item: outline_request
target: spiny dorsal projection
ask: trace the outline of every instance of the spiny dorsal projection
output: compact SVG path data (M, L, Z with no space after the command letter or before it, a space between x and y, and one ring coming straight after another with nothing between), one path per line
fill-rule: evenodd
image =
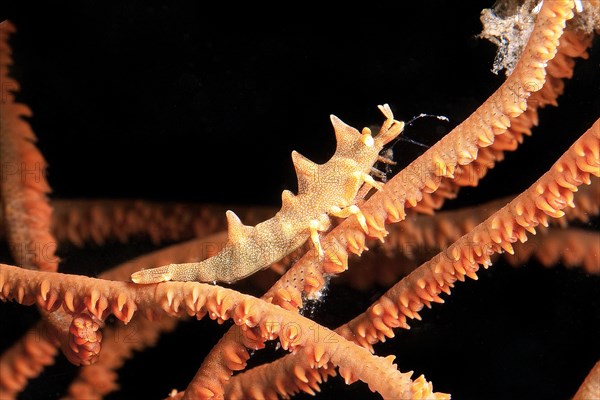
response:
M310 238L319 257L326 257L319 240L319 233L328 229L330 225L330 215L343 218L355 214L363 229L367 230L365 219L360 210L354 203L358 192L364 184L381 190L382 185L374 180L370 173L384 146L398 136L404 128L404 123L394 120L392 110L387 104L378 107L386 118L378 134L374 138L368 128L364 128L362 133L332 115L331 119L336 135L336 151L330 160L323 164L316 164L294 151L292 157L298 180L298 195L286 190L282 192L282 206L275 216L253 227L244 225L232 211L226 211L228 226L228 240L224 248L216 255L201 262L169 265L136 272L131 277L134 283L147 284L173 280L180 281L225 282L230 283L246 277L274 263L299 247Z

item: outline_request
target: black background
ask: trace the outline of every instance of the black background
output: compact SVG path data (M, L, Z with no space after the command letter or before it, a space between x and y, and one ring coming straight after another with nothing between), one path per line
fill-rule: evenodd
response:
M448 1L396 4L392 9L362 4L361 8L330 11L295 3L271 17L256 9L258 17L231 16L233 7L209 11L204 5L185 2L164 4L136 2L101 4L87 1L68 3L3 2L2 12L16 24L18 32L11 40L15 62L12 74L23 86L17 100L27 103L35 114L30 122L39 139L38 146L49 162L48 178L55 198L133 198L220 203L279 205L282 189L296 189L290 153L294 149L315 161L324 162L332 155L335 143L328 116L332 113L357 128L383 121L376 105L389 102L398 119L407 120L421 112L448 116L450 123L424 118L405 130L406 137L430 146L479 106L504 80L490 73L495 47L475 37L480 32L479 11L487 5ZM568 398L600 355L600 281L578 270L544 269L532 261L526 268L513 269L501 263L483 274L478 282L461 283L446 304L427 311L410 332L398 332L397 338L377 347L378 355L396 354L400 370L424 373L438 391L450 392L457 398ZM540 125L517 153L508 155L477 188L462 190L458 200L447 203L447 209L466 206L523 191L546 170L599 115L598 42L589 61L579 63L559 106L541 111ZM164 337L158 347L137 356L120 373L121 392L108 398L162 398L174 387L182 390L224 329L209 321L185 323L175 333ZM151 248L147 242L138 241L129 246L113 244L100 249L61 249L65 271L94 273ZM324 302L316 305L315 318L332 327L348 320L378 297L383 287L363 294L333 285ZM20 397L24 399L52 399L60 397L76 370L60 358ZM13 305L0 306L0 350L6 348L36 320L35 310ZM336 379L323 387L322 398L375 396L361 383L347 387ZM401 141L393 149L400 168L424 151L422 147ZM585 227L598 230L595 221Z

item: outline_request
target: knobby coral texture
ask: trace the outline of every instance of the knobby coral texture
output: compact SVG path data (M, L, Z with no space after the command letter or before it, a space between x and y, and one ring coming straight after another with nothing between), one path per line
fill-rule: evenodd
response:
M385 119L376 106L388 103L396 119L407 122L419 114L431 114L406 124L400 140L387 145L383 155L396 163L375 165L388 180L397 175L408 185L421 174L399 174L481 106L508 78L492 74L497 46L479 37L481 6L444 1L423 4L398 4L391 10L368 5L345 16L307 10L280 18L232 20L229 13L211 14L197 4L9 4L0 20L10 19L16 30L7 41L12 49L10 76L20 83L7 86L3 75L2 99L28 105L33 116L26 118L38 138L36 145L48 164L49 203L53 208L50 230L59 245L44 253L50 268L19 261L7 204L14 192L3 189L1 263L50 271L59 259L58 272L126 280L110 270L123 262L127 271L206 258L225 243L223 234L171 249L147 262L144 254L197 237L226 230L225 210L230 209L252 226L272 216L281 206L281 191L298 192L291 152L294 150L320 164L335 154L335 135L328 115L333 114L357 129L368 126L375 135ZM296 358L278 368L235 381L224 395L247 397L257 394L240 389L253 382L255 390L270 382L290 382L285 390L320 388L319 398L380 398L362 381L347 385L355 376L368 378L380 367L382 377L408 382L388 366L390 359L372 358L350 346L348 333L353 328L357 342L369 348L368 338L390 332L382 321L367 317L338 331L340 337L323 329L335 329L363 312L412 269L434 256L536 182L600 116L600 44L590 36L574 34L570 26L547 70L550 85L530 97L526 115L538 123L518 146L498 134L494 145L506 152L478 150L481 165L494 165L479 182L475 177L484 167L461 181L477 183L475 186L448 184L450 172L441 167L440 198L427 195L415 208L409 203L406 220L389 226L385 243L369 241L361 259L350 252L347 271L326 279L318 295L303 299L302 315L310 320L199 284L163 283L156 286L79 280L1 267L0 295L27 303L46 305L52 296L64 299L65 307L48 315L46 311L14 302L0 303L0 398L165 398L170 394L181 397L210 351L234 323L240 326L255 318L242 313L246 309L289 323L283 342L268 341L265 348L223 347L227 368L238 369L248 354L248 369L286 356L295 328L310 354L299 346ZM477 271L478 281L456 282L451 296L440 294L445 304L437 304L434 296L418 319L408 320L411 330L402 329L403 316L394 330L395 338L371 346L377 356L394 355L399 372L414 371L411 380L427 388L418 376L424 375L435 392L451 393L455 398L571 398L600 357L600 278L598 276L598 178L591 176L592 186L580 189L573 201L578 207L521 246L515 244L515 256L492 258L493 266ZM276 266L227 287L260 298L285 269L313 247L312 241ZM207 317L176 322L169 318L148 322L143 315L172 311L200 289L207 296ZM68 304L88 303L95 286L116 305L105 326L90 313L79 309L72 325ZM223 366L206 365L186 394L189 397L220 393ZM319 354L345 365L337 376L316 385L313 374L305 371L307 358L319 364ZM414 318L413 297L399 298L397 307L383 299L368 315L383 315L387 309ZM38 370L7 356L19 342L50 366ZM516 113L529 90L535 90L539 71L530 75L529 86L513 89L515 106L504 113ZM252 346L261 329L231 331L226 340ZM416 294L433 290L428 276L447 282L446 270L426 275L416 284ZM271 299L293 310L298 292L286 288ZM15 177L14 161L1 151L3 183ZM516 38L519 33L498 24L497 43ZM598 157L598 123L584 147ZM558 216L552 209L567 203L537 200L535 207ZM307 276L300 288L322 286L318 275ZM411 214L410 209L426 213L434 203L443 206L436 216ZM128 319L134 292L139 310L126 326L119 319ZM367 219L370 236L378 237L378 218ZM241 303L231 311L212 297ZM42 177L43 161L24 177ZM368 382L389 395L390 382ZM69 300L68 285L76 285L82 292ZM306 341L322 332L335 340ZM348 249L362 247L339 234ZM512 126L527 131L526 123L511 119ZM326 261L326 271L337 272L334 262ZM97 366L74 367L68 360ZM27 287L37 291L28 303ZM402 219L401 215L387 215L387 221ZM503 119L490 132L501 132ZM431 193L437 180L425 183ZM542 182L554 194L558 187ZM510 229L491 222L498 231ZM585 8L597 3L582 1Z

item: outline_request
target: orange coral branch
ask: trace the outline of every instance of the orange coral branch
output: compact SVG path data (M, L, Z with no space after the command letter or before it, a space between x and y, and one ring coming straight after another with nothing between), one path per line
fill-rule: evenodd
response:
M471 230L481 222L512 200L507 197L473 207L440 212L432 216L425 216L417 214L407 214L407 218L400 224L390 225L388 235L384 243L373 241L369 242L372 248L380 248L391 255L395 253L404 253L407 257L411 257L409 246L419 248L442 249L449 245ZM600 209L600 182L594 179L590 185L580 188L574 200L575 208L565 209L565 217L551 223L566 226L569 221L577 220L587 222L591 216L599 215Z
M13 300L25 305L36 304L49 311L62 307L69 315L85 310L99 318L112 314L123 322L129 322L136 311L142 311L150 320L164 314L179 316L186 314L194 315L199 319L208 314L212 319L227 320L231 318L236 325L246 326L246 335L252 340L278 339L284 349L293 350L301 347L314 358L315 364L330 362L341 367L340 373L350 380L359 379L369 384L370 389L390 398L414 397L418 394L431 397L430 384L421 379L411 381L408 374L401 374L392 364L393 360L380 357L371 357L368 352L326 328L320 327L323 334L315 335L307 334L313 325L309 319L252 297L231 290L205 284L186 282L168 282L156 285L141 285L54 273L28 271L0 263L0 299ZM193 390L196 395L208 394L204 389Z
M544 266L551 266L560 262L567 267L582 266L587 273L594 274L600 274L600 236L597 232L593 232L571 228L562 230L553 229L530 238L526 244L517 243L515 247L515 255L504 254L507 261L514 266L520 265L533 256Z
M527 238L525 231L535 234L535 228L538 224L547 225L548 216L558 218L565 214L561 210L568 206L573 207L573 193L579 185L590 182L590 175L600 176L600 119L554 164L550 171L545 174L527 190L452 245L448 249L417 269L387 292L363 314L348 323L345 333L345 337L355 337L360 344L371 349L373 344L385 337L393 337L393 327L407 327L406 318L420 318L418 313L424 305L430 306L431 302L442 302L438 295L443 291L448 293L456 280L463 281L465 276L475 279L479 264L487 268L491 264L490 257L494 252L513 252L512 244L518 240L524 242Z
M600 235L596 232L573 228L563 228L551 227L546 230L541 229L538 235L531 237L525 244L515 243L514 254L502 254L507 262L514 266L522 265L534 257L543 265L549 267L561 263L568 267L580 266L587 272L591 274L600 274ZM338 284L347 284L355 289L364 291L376 284L386 287L393 285L401 277L407 275L424 262L446 247L450 243L442 245L423 246L413 242L404 242L400 234L400 246L395 248L373 246L373 250L360 258L351 269L331 283ZM471 230L459 226L460 230L451 232L457 237L445 237L441 240L454 241ZM393 244L396 229L391 229L388 238ZM576 209L566 209L567 214L571 211ZM476 221L475 226L485 218ZM579 192L575 199L576 203L579 196ZM565 220L566 216L559 221Z
M14 94L18 89L18 83L8 76L8 68L12 63L10 48L7 43L7 36L16 30L9 21L0 22L0 86L2 98L0 102L0 159L2 159L2 178L0 182L0 190L4 215L6 220L5 227L12 254L17 264L29 268L56 271L59 259L55 256L56 244L50 232L51 209L46 196L50 191L45 176L46 161L35 146L36 138L29 125L23 118L31 116L31 111L26 105L14 102Z
M59 243L71 243L81 247L87 242L101 245L112 239L124 243L132 238L148 236L155 245L167 241L178 241L205 236L226 228L224 213L229 208L234 208L244 220L257 223L275 214L275 208L257 206L253 207L237 206L228 207L219 205L179 203L164 203L139 200L79 200L55 199L50 202L53 209L51 227L52 234ZM0 209L0 225L4 225L4 218ZM0 232L1 239L4 232Z
M58 343L53 336L42 334L47 331L45 322L39 322L35 327L28 330L15 346L13 346L2 354L0 365L0 399L4 400L15 399L18 393L22 391L29 380L39 375L44 367L54 363L54 359L57 354Z
M50 232L50 223L52 210L48 203L47 194L51 191L45 177L46 162L35 145L36 137L28 123L23 118L31 116L31 111L25 104L15 103L15 93L19 88L18 83L9 76L9 67L12 63L11 52L7 37L16 30L10 21L2 21L0 25L0 159L3 163L0 167L0 195L2 212L5 217L4 228L14 260L22 267L50 271L57 271L59 259L55 255L56 243ZM35 328L28 331L18 343L3 354L0 364L4 377L0 382L0 393L10 399L24 387L28 379L38 374L44 367L52 362L57 342L54 337L33 339L40 332ZM36 327L51 327L51 323L43 322Z
M179 241L197 237L203 237L226 228L224 213L228 209L226 206L176 203L159 203L143 201L104 200L100 201L72 200L57 200L52 202L54 213L52 227L54 234L59 242L70 242L80 246L87 242L92 242L99 245L103 244L108 240L117 240L124 243L133 237L148 236L156 244L167 241ZM258 222L273 215L276 210L266 207L234 207L240 216L246 221Z
M496 136L493 142L487 147L482 147L475 153L473 162L463 165L457 165L453 176L442 177L438 189L431 193L425 192L421 201L414 207L415 211L427 214L432 214L434 210L441 208L445 200L455 198L460 188L464 186L477 186L479 182L496 163L503 160L505 151L514 151L524 141L524 137L532 134L531 129L538 124L538 110L548 105L557 106L557 98L564 92L564 83L562 78L573 78L574 58L588 59L587 48L591 47L592 35L566 30L560 38L556 55L548 63L546 68L547 78L542 87L539 91L535 91L526 99L527 105L525 112L515 117L510 117L510 125L504 133Z

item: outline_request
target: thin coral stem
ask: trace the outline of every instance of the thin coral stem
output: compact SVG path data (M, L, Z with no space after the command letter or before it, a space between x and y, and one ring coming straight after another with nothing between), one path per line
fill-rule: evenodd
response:
M408 374L402 374L392 365L393 359L371 356L369 352L324 327L319 327L323 334L315 335L307 334L315 324L309 319L250 296L216 286L189 282L170 282L154 285L141 285L54 273L29 271L0 263L0 285L1 299L14 300L21 304L28 305L36 303L45 310L54 311L60 307L70 314L75 314L84 310L97 317L113 315L123 322L129 322L137 310L152 319L165 314L175 316L194 315L199 319L207 315L222 322L231 318L236 325L245 327L246 336L251 340L264 340L278 338L283 348L291 351L301 348L313 353L316 360L327 360L340 367L349 380L359 379L369 384L370 388L388 398L414 397L415 393L430 393L431 385L422 379L411 381ZM189 393L198 396L207 393L202 389Z
M271 216L277 211L273 208L258 206L251 207L239 206L228 207L219 205L168 202L164 203L139 200L83 200L54 199L50 203L53 209L51 226L52 234L60 244L69 243L80 246L90 243L101 245L109 241L118 241L124 243L133 238L149 237L154 244L186 240L196 237L203 237L226 228L225 211L232 208L246 221L257 223ZM0 209L0 225L6 223ZM0 231L0 239L4 232Z
M59 259L55 254L56 242L50 231L52 209L48 203L47 194L51 191L45 176L46 162L35 145L37 138L25 118L31 116L31 111L26 105L15 102L15 94L19 89L18 83L9 76L9 68L13 61L11 57L12 50L8 44L8 36L15 32L15 28L10 21L2 21L0 25L0 89L2 98L0 100L0 155L2 174L0 181L0 196L1 212L4 216L3 226L8 240L11 253L16 263L22 267L50 271L57 271ZM44 337L36 341L31 338L39 334L40 330L35 328L28 331L21 341L5 352L0 360L0 364L4 377L0 382L0 397L13 398L25 385L27 380L35 376L47 365L51 363L56 352L54 348L58 343L55 337ZM35 326L55 331L52 322L46 321Z
M80 246L88 242L100 245L109 240L117 240L124 243L134 237L149 237L153 243L157 244L167 241L180 241L208 235L226 229L226 220L224 216L227 206L203 204L161 203L143 201L105 200L98 201L74 200L57 200L52 202L54 208L53 231L59 242L70 242ZM239 207L233 207L245 221L258 222L273 215L276 210L268 207Z
M516 266L521 265L533 256L543 265L547 267L561 263L566 267L571 268L581 266L588 274L600 275L600 234L596 232L573 228L559 229L552 228L547 232L543 232L530 238L527 243L516 243L514 247L515 251L515 255L504 254L506 259L511 265Z
M46 162L35 145L36 137L31 128L24 118L32 115L31 111L26 105L14 102L14 94L18 89L18 83L9 76L8 68L12 63L10 48L7 43L7 38L16 28L8 21L0 22L0 85L3 97L0 102L0 158L2 162L2 178L0 182L0 190L3 212L5 216L5 228L12 255L18 265L28 268L55 271L58 266L58 259L55 255L56 243L50 232L51 214L52 210L48 203L47 194L51 191L45 177Z
M439 295L442 291L448 293L457 280L463 281L466 276L475 279L479 264L487 268L491 264L490 257L493 253L514 252L512 244L518 240L524 243L527 239L526 232L535 233L537 224L547 225L548 217L558 218L564 215L563 209L569 206L574 208L573 193L582 183L590 183L590 175L600 176L600 119L554 164L554 166L527 190L430 261L420 267L388 291L364 313L352 320L345 329L345 336L355 337L362 345L372 349L372 344L386 337L393 337L393 328L407 326L407 319L419 318L418 311L425 305L429 306L433 302L441 302Z
M567 228L550 227L546 229L540 229L537 235L532 237L525 243L514 243L514 254L504 253L503 258L510 264L516 267L524 264L533 258L546 267L551 267L560 263L569 268L580 267L590 274L600 274L600 233L593 231L575 228ZM379 249L373 245L373 250L363 256L344 274L331 282L336 285L348 285L357 290L365 291L377 284L383 287L389 287L396 283L398 279L408 274L447 246L422 247L410 245L402 248L387 248ZM471 231L461 229L454 240Z
M455 198L460 188L466 186L477 186L479 182L496 163L504 159L504 153L508 151L515 151L524 142L524 137L532 135L532 128L538 124L539 110L548 105L557 106L557 98L564 93L564 79L572 78L575 58L588 59L587 49L592 45L592 35L576 31L566 30L561 37L556 56L549 61L546 68L547 78L541 90L532 92L527 101L527 110L518 116L510 118L510 125L504 133L497 136L489 146L480 148L477 152L463 153L468 157L474 157L473 162L463 165L456 166L453 176L442 177L439 183L439 189L432 192L424 191L422 200L413 207L416 211L427 214L431 214L442 207L446 199L451 199Z
M426 216L418 214L407 214L407 218L400 224L390 225L388 229L389 233L383 243L373 240L368 243L373 249L382 249L390 254L405 253L409 258L411 249L407 246L412 246L416 248L443 249L455 241L512 200L512 196L499 199L473 207L439 212L432 216ZM565 227L569 221L579 220L586 223L591 216L599 215L600 207L600 182L594 178L591 185L582 187L578 192L574 200L576 207L565 209L566 217L551 222Z
M47 330L47 325L45 321L40 321L34 328L30 329L21 337L17 343L2 354L0 365L0 399L4 400L15 399L19 393L23 390L29 380L39 375L46 366L53 364L58 351L58 343L53 336L46 334Z

